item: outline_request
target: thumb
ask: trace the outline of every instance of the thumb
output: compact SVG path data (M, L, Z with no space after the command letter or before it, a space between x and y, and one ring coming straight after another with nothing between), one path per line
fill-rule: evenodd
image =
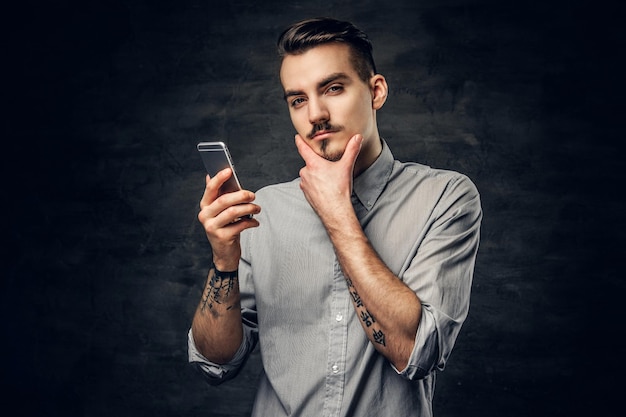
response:
M341 161L346 163L353 167L360 152L362 143L363 142L363 138L361 134L355 134L350 140L347 145L343 155Z
M303 159L306 164L311 158L319 157L302 138L299 134L295 134L295 141L297 149L300 155Z

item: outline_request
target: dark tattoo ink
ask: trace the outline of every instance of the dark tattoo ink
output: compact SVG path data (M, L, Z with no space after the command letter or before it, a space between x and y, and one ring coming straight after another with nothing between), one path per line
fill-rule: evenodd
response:
M231 272L222 272L212 267L209 273L209 281L207 285L202 299L201 308L202 312L208 308L215 316L214 307L225 303L236 284L238 278L237 271ZM233 309L233 305L231 305L226 307L227 310Z
M365 307L363 302L360 296L354 287L352 280L346 277L346 282L348 286L349 291L360 318L365 326L369 328L373 325L376 321L374 317ZM382 330L376 330L374 327L372 330L372 334L374 342L386 347L385 335Z
M357 294L356 290L350 292L352 296L354 302L357 308L358 307L363 307L363 303L358 293Z
M360 315L361 319L365 324L369 328L373 323L377 322L376 321L373 315L366 309L364 310L366 311L361 311Z
M382 346L386 346L385 341L385 336L382 330L377 330L379 331L373 330L372 334L375 341L377 343L381 344Z

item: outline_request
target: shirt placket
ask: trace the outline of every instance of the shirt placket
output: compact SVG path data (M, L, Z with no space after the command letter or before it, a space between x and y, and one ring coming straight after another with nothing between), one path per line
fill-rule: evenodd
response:
M334 259L334 267L331 308L329 327L329 341L328 360L326 366L326 376L325 397L323 415L325 417L332 417L339 416L344 393L345 383L345 372L347 348L347 339L349 304L345 280L338 261Z

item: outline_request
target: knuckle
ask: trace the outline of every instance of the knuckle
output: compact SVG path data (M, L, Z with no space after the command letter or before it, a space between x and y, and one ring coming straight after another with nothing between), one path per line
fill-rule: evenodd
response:
M224 211L226 216L231 217L237 217L239 213L240 210L239 207L235 206L230 206Z
M197 216L199 221L204 224L210 217L209 218L208 209L207 211L208 207L206 206L202 206L200 211L199 211Z

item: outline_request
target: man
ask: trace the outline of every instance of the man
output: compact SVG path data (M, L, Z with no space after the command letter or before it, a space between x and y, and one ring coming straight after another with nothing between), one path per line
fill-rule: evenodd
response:
M388 87L385 78L376 72L369 39L350 23L327 19L312 19L294 24L281 35L278 45L282 61L280 77L292 121L297 133L294 144L306 164L295 181L263 188L255 194L245 190L219 196L218 189L232 173L226 169L207 181L199 215L212 249L213 263L189 333L189 358L212 383L220 383L235 376L258 341L264 367L252 415L258 416L431 416L435 374L444 368L467 312L482 215L478 192L469 179L455 172L432 169L421 164L396 162L385 141L379 135L375 113L386 102Z

